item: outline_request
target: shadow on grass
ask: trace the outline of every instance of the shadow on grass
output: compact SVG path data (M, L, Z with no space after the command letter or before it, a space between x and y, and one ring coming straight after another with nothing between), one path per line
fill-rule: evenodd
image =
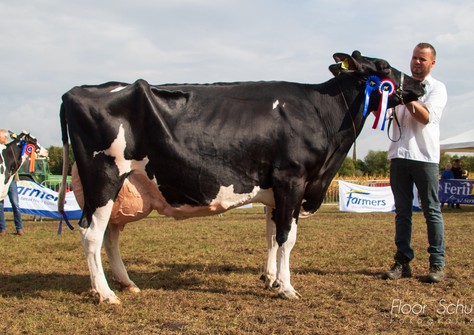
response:
M222 279L232 273L245 274L255 274L256 279L260 269L252 267L242 267L231 265L203 264L199 263L195 264L171 264L159 264L160 269L154 272L138 271L129 271L130 278L142 289L158 289L175 291L184 289L185 290L213 292L218 293L226 293L228 284ZM90 282L90 277L86 275L65 274L59 273L44 273L32 272L34 273L12 274L0 274L0 296L9 297L36 297L40 291L61 291L76 294L83 294L91 289ZM111 278L111 274L108 270L106 274L107 279L112 289L118 291L118 287Z
M297 273L304 274L314 274L322 276L333 275L343 276L346 275L362 275L376 278L380 278L383 274L385 272L379 271L374 271L366 269L356 270L357 271L345 270L331 270L309 269L311 270L305 269L294 269L293 271Z
M240 292L254 295L259 293L253 289L260 281L261 269L256 267L244 267L226 264L210 264L196 263L192 264L180 263L168 263L166 264L156 264L160 267L155 271L130 271L129 276L141 289L164 290L176 291L180 290L195 291L224 294L230 291L235 291L234 286L242 286ZM90 277L86 275L82 275L55 273L25 273L23 274L0 274L0 295L6 297L37 297L40 291L67 292L80 295L91 290ZM315 274L319 276L335 275L340 276L361 275L381 279L382 272L363 269L355 271L307 269L295 269L291 272L301 274ZM255 275L255 280L250 284L253 288L249 288L249 283L231 283L234 278L230 278L231 274ZM105 273L112 290L119 291L119 287L114 283L110 272ZM263 289L261 295L267 295Z
M85 275L80 275L56 273L26 273L22 274L0 274L0 295L5 297L36 297L39 291L61 291L75 293L79 294L90 289L90 277Z

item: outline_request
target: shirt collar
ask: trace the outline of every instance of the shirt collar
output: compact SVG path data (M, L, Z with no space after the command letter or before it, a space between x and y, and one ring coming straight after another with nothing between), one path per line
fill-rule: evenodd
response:
M434 79L431 75L430 73L422 82L423 84L428 85L432 85L434 81Z

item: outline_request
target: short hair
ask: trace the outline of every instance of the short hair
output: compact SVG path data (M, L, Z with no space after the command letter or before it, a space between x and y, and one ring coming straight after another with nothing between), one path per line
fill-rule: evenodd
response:
M429 48L432 51L433 59L436 59L436 51L434 47L429 43L425 42L421 42L417 44L417 47L421 49Z
M2 136L7 135L8 137L8 130L6 129L0 129L0 136Z

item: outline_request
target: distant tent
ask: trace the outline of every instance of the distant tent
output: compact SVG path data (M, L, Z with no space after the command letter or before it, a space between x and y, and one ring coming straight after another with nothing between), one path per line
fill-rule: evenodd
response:
M440 141L440 147L442 152L474 152L474 129L470 129L472 130L467 131L455 136Z

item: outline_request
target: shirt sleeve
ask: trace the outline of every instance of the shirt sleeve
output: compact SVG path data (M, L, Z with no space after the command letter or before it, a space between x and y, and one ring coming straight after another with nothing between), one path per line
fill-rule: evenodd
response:
M429 85L427 89L427 93L422 97L420 102L425 105L429 112L429 123L439 124L441 117L443 111L447 103L447 91L445 85L441 82L435 81Z

